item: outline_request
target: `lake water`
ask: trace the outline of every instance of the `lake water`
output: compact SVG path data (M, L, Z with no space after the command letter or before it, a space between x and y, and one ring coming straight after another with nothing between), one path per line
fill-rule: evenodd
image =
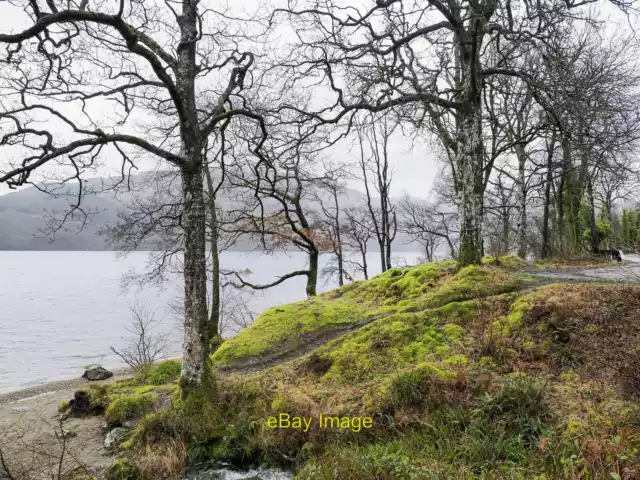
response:
M180 323L170 305L181 299L183 281L178 277L167 283L164 289L153 287L123 289L121 279L130 270L144 271L148 257L148 253L138 252L119 259L114 252L52 252L0 251L0 394L56 380L76 378L82 374L84 366L95 362L111 369L122 365L117 356L110 351L110 346L120 348L127 344L127 330L131 320L130 305L137 301L149 309L157 310L158 332L168 332L171 348L170 355L179 355L181 346ZM253 283L268 283L286 272L305 266L305 255L298 253L267 255L255 253L223 252L221 260L222 267L228 269L249 269L253 272L247 279ZM275 288L245 296L252 311L259 313L269 307L305 299L305 281L301 278L288 280ZM394 257L394 263L403 265L416 263L421 254L404 252ZM369 255L370 275L380 272L379 254L374 252ZM335 281L319 280L318 291L324 291L337 286ZM329 261L329 256L321 256L321 267Z

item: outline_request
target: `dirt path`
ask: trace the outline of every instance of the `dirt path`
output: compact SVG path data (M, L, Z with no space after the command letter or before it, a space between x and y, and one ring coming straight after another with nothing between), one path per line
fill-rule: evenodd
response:
M246 374L264 370L295 359L309 353L333 340L341 337L353 331L357 330L381 317L379 315L362 320L358 322L319 332L305 340L295 347L284 352L270 355L264 355L256 359L254 359L228 367L219 368L218 372L224 375L239 374Z

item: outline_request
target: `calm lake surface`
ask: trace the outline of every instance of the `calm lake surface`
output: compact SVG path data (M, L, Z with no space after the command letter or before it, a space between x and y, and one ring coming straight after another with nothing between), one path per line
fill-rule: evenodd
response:
M178 319L169 304L181 300L182 282L179 277L167 283L163 290L150 286L141 290L137 287L122 289L122 276L133 269L141 273L146 268L148 253L136 252L125 258L118 258L115 252L30 252L0 251L0 394L52 381L79 377L87 364L99 363L110 369L123 365L109 347L120 348L127 344L127 329L131 320L130 305L137 301L149 309L157 310L158 332L167 332L171 345L170 355L179 356L181 341ZM305 266L305 255L298 253L267 255L257 253L223 252L221 259L222 267L228 269L250 269L253 273L247 277L252 283L268 283L279 275ZM305 281L301 279L291 279L272 289L252 294L244 294L251 309L258 314L269 307L305 299ZM404 252L393 257L397 265L415 264L421 254ZM370 276L380 272L379 254L373 251L369 256ZM319 279L319 292L335 288L338 282ZM329 260L329 255L321 257L321 269Z

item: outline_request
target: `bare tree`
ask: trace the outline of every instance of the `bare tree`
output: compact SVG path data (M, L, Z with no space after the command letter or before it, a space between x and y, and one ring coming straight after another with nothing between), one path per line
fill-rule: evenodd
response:
M156 318L157 308L155 311L147 308L138 301L133 304L129 306L132 317L131 325L125 329L131 336L127 344L123 349L117 350L112 346L110 348L117 356L135 372L141 375L145 375L149 367L155 362L166 357L170 346L170 338L168 332L156 332L159 322Z
M218 313L219 322L218 324L220 339L216 338L211 340L214 342L213 348L216 348L222 338L238 333L241 330L250 326L258 315L251 307L250 302L250 296L248 291L237 289L231 282L227 281L225 275L221 273L220 290L220 309ZM183 302L177 299L169 304L170 312L178 319L182 318L184 314ZM251 271L239 272L246 275Z
M257 316L257 313L251 309L246 292L238 290L229 283L224 283L221 288L220 305L220 333L222 336L230 334L234 334L241 330L250 326Z
M493 178L489 180L489 186L485 193L485 227L489 242L488 253L495 256L504 255L509 253L512 245L513 235L512 236L514 214L518 205L514 198L517 194L514 182L503 171L499 171Z
M424 246L428 260L432 261L434 251L442 241L446 242L451 258L456 258L458 237L457 230L457 214L452 207L448 212L445 205L436 205L436 202L417 201L406 196L400 204L400 229L413 240Z
M368 207L364 206L348 208L344 212L343 240L346 247L350 250L357 252L360 258L359 260L345 258L345 263L354 267L355 273L362 272L365 279L369 279L367 257L369 241L374 237L374 228L372 219Z
M380 119L371 119L372 125L361 127L358 133L360 145L360 155L359 162L361 178L365 188L367 206L370 214L374 232L380 249L381 265L381 272L391 268L391 246L397 232L397 225L396 210L390 198L390 190L392 179L392 171L390 166L389 149L389 141L395 129L390 125L386 116ZM378 205L375 205L372 189L377 193ZM365 150L365 145L368 146L369 151Z
M344 178L345 174L339 170L325 167L326 173L317 183L316 188L312 190L312 197L319 210L315 222L318 228L325 233L330 241L330 249L333 256L333 260L327 269L323 270L323 274L334 275L338 278L339 287L344 285L345 277L349 275L345 270L344 231L343 216L340 204L340 196L345 190Z
M0 432L0 477L4 480L37 480L41 479L64 480L71 478L89 480L95 478L93 474L81 460L78 454L78 444L73 449L70 445L70 438L74 437L74 432L64 428L64 422L62 418L58 418L55 424L41 418L36 422L43 422L53 434L44 437L31 435L32 431L40 432L40 426L33 422L24 423L18 422Z
M298 133L291 134L290 128L286 127L279 135L272 134L271 140L265 144L256 159L250 155L238 159L227 175L235 190L239 207L229 212L233 219L233 232L258 241L263 251L272 252L292 247L306 253L308 266L281 276L272 282L260 285L249 282L236 272L231 272L235 278L238 288L269 289L293 277L306 277L306 292L308 297L316 296L319 259L321 251L331 251L333 239L314 222L316 218L310 205L316 183L323 181L324 177L310 168L319 151L316 142ZM270 210L265 209L265 200L270 202ZM244 138L250 146L254 139Z
M637 99L637 90L640 83L634 53L628 48L629 40L624 38L613 39L605 45L601 41L601 34L594 24L581 27L573 22L575 33L566 42L556 38L548 47L543 60L545 75L556 82L556 90L552 96L554 115L551 119L560 133L559 142L561 146L560 167L552 185L556 203L556 220L560 249L568 253L590 250L595 253L599 245L595 202L596 180L602 171L622 164L621 159L632 150L638 139L640 114ZM585 230L588 230L589 244L585 244Z
M76 181L80 186L77 200L71 207L72 214L82 214L83 177L103 156L120 157L123 179L140 158L155 158L180 172L182 207L180 218L183 240L185 307L183 357L181 383L183 395L198 389L206 377L210 343L206 299L205 208L203 172L206 142L226 120L241 117L259 122L262 118L247 108L242 92L252 87L250 73L255 56L239 44L250 42L222 10L201 8L195 1L140 2L131 0L83 2L47 1L45 8L36 0L26 2L16 2L11 14L30 22L29 28L15 33L0 33L0 41L4 46L2 84L3 96L0 114L4 131L0 145L21 147L22 161L3 168L0 181L14 188L29 183L35 171L51 172L55 165L70 173L62 181ZM115 107L113 115L107 115L97 105L110 100ZM50 120L41 124L43 116Z

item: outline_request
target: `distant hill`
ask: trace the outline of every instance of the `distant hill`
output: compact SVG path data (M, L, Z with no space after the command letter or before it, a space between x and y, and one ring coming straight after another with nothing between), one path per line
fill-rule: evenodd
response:
M100 212L90 216L90 221L80 230L80 220L73 220L65 222L65 229L57 232L53 242L40 231L47 226L48 212L59 214L68 211L70 203L74 201L78 187L73 183L61 189L56 199L32 186L0 196L0 250L52 250L91 251L112 250L103 237L96 233L105 226L116 223L118 211L127 211L134 194L121 190L116 196L113 192L95 193L85 196L82 205L87 211ZM136 194L142 196L156 195L157 191L147 185L148 173L131 176ZM340 198L341 207L346 208L360 204L365 198L363 193L348 188ZM408 239L398 234L393 249L399 252L420 251L420 246L416 244L408 244ZM87 180L87 186L95 192L100 192L104 186L111 186L116 179L110 178L95 178ZM246 240L238 243L233 249L243 251L253 250L255 245ZM230 206L235 202L221 193L218 204ZM378 251L377 245L373 241L370 246L370 251ZM148 244L142 246L141 250L152 248ZM273 204L266 203L266 208L274 208Z

